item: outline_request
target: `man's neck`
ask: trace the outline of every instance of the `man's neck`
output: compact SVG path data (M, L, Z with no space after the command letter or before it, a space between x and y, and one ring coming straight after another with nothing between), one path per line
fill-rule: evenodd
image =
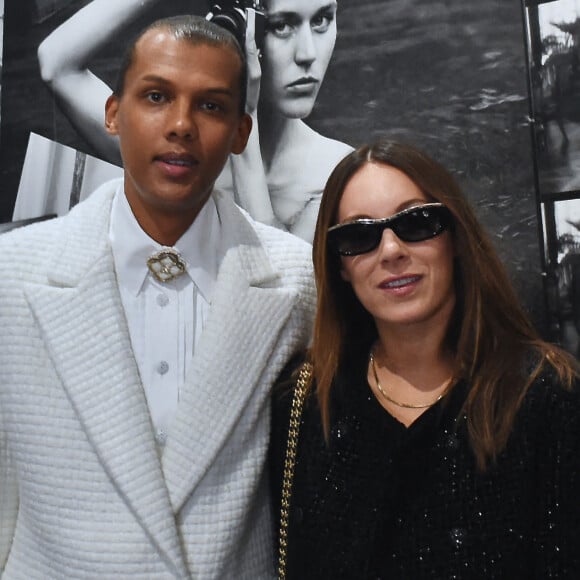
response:
M164 246L174 246L192 224L198 212L194 216L190 217L182 216L164 216L156 215L149 219L149 216L135 216L141 228L154 240Z
M147 235L160 244L164 246L173 246L179 240L192 224L199 214L204 204L198 207L183 209L179 212L174 209L165 210L161 208L150 208L141 206L134 209L129 198L128 200L133 213L140 227Z

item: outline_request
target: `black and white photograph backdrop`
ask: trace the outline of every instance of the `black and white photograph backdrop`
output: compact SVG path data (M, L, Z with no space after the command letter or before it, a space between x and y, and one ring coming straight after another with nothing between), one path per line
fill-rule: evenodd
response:
M547 199L567 193L580 190L580 0L551 0L547 2L528 0L526 8L527 29L529 42L530 74L532 103L532 116L534 124L534 144L538 174L538 188L542 199Z
M2 65L2 54L3 46L4 16L4 0L0 0L0 96L1 94L1 87ZM1 110L0 113L1 116Z
M547 288L549 298L548 305L552 327L551 334L559 343L576 356L580 356L580 199L569 199L557 201L549 201L542 204L547 244L548 273Z
M260 94L256 104L263 167L254 174L265 181L266 187L245 187L237 201L257 217L310 239L322 187L332 167L350 148L382 135L419 145L454 172L470 198L480 219L488 228L526 306L543 333L553 327L545 287L546 271L545 230L537 187L538 146L531 127L530 89L532 46L528 0L266 0L262 2L268 18L262 46ZM207 15L212 3L200 0L5 0L4 62L1 111L0 168L0 221L21 220L62 213L91 192L96 184L120 173L118 148L103 132L104 102L113 85L121 53L132 34L157 17L186 12ZM572 23L577 16L567 7L562 15L550 15L550 22ZM558 123L549 122L550 138L562 140ZM218 185L231 188L231 167L227 168ZM565 0L537 5L538 12L550 4L564 6ZM571 144L574 135L563 122ZM570 32L563 42L572 43Z

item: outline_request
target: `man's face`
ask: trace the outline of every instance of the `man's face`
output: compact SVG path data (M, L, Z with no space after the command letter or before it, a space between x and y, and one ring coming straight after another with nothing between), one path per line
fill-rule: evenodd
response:
M175 38L163 28L147 31L136 45L132 64L127 71L123 95L109 97L106 106L106 126L109 133L119 137L125 172L125 192L137 220L142 224L146 216L174 216L183 222L185 216L192 221L207 200L229 154L243 152L251 127L251 119L239 115L239 100L240 58L232 49L201 44L197 45Z

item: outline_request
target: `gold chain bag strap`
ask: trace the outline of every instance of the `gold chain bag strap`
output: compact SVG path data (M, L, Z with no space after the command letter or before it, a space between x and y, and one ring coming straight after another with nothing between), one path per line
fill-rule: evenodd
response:
M282 580L286 579L288 536L291 494L295 468L301 416L312 375L312 365L306 362L302 365L295 388L291 407L283 476L281 503L279 537L278 566L278 578Z

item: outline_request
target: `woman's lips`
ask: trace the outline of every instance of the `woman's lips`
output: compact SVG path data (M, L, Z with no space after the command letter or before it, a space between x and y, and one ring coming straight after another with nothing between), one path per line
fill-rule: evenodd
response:
M379 288L397 294L404 294L413 290L421 279L421 275L410 275L393 278L390 278L385 280L379 284Z
M303 77L293 82L288 84L287 88L291 93L298 94L309 94L314 91L315 91L318 85L318 80L313 77Z

